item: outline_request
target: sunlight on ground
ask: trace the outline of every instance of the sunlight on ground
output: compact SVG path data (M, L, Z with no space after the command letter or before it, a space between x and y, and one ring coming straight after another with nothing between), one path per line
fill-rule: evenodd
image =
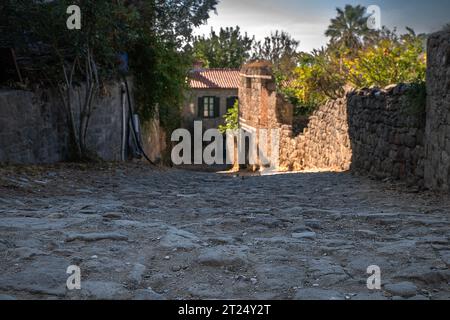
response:
M346 170L339 169L333 168L321 168L323 169L318 168L292 171L282 170L273 171L271 170L253 171L245 170L241 170L235 168L225 171L218 171L217 174L235 174L239 175L260 176L265 176L286 175L291 174L314 173L321 173L330 172L337 173L346 172Z

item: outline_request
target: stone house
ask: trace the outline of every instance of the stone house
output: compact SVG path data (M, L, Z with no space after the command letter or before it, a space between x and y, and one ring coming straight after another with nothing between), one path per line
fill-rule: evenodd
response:
M224 124L223 116L227 113L228 109L232 107L238 98L238 91L240 80L240 73L239 69L203 69L200 64L196 64L190 73L188 78L190 90L186 91L186 98L182 110L182 124L185 129L193 130L194 121L202 121L204 130L216 128L220 125Z

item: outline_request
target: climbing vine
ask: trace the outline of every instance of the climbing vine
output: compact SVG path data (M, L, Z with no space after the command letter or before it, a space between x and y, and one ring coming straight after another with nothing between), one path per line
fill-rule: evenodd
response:
M226 133L228 129L229 130L235 130L239 128L239 120L238 122L239 116L239 102L240 101L236 100L232 108L231 107L223 117L225 121L225 125L220 125L218 130L222 133Z

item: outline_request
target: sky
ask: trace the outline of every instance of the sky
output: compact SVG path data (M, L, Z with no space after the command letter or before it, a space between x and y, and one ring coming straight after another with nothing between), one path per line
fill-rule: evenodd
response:
M324 33L331 19L336 16L336 7L343 7L347 4L355 5L360 4L365 6L378 5L381 10L381 23L390 28L397 27L399 31L403 32L406 26L411 27L418 33L436 31L442 28L445 24L450 23L450 0L376 0L368 1L362 0L358 1L296 0L219 0L220 2L217 8L217 14L212 13L208 23L195 30L195 35L209 34L211 28L229 27L239 25L242 31L247 33L251 36L255 35L257 39L261 39L277 29L287 31L296 39L300 41L299 49L303 51L310 51L315 48L319 48L327 43Z

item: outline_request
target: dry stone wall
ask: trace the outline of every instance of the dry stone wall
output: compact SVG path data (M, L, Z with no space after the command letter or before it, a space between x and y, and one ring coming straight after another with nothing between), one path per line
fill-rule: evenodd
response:
M2 90L0 93L0 163L4 162L29 164L36 163L47 163L56 162L64 159L64 155L68 153L66 146L67 135L64 129L64 118L62 112L56 106L46 99L44 93L39 94L25 91L7 90Z
M450 191L450 32L446 31L431 35L428 42L427 101L422 101L417 87L403 84L395 85L382 89L368 89L349 92L345 98L331 101L320 107L309 117L306 128L298 135L294 135L293 108L277 91L269 63L260 62L245 66L242 70L241 86L239 90L240 102L240 123L243 128L281 128L279 151L279 170L351 170L356 173L368 175L381 179L396 179L420 186L424 185L430 189L446 191Z
M18 164L52 163L67 160L69 155L67 123L65 113L57 96L48 91L39 91L33 92L17 90L5 90L0 93L0 162ZM122 110L121 87L117 84L108 86L107 93L97 104L96 110L92 114L88 129L87 142L88 148L96 153L100 158L110 161L116 161L121 160ZM74 98L74 106L80 105L78 100L83 98L75 93ZM73 112L77 113L79 109L75 107Z
M307 126L301 134L293 137L292 126L284 126L282 130L281 146L280 151L280 166L282 170L325 170L344 171L350 169L351 153L348 131L347 112L346 99L339 99L334 101L330 101L316 110L309 118Z
M406 85L390 86L384 90L370 89L353 92L348 95L348 111L349 133L352 151L352 159L351 168L353 172L368 174L378 179L390 178L404 180L412 184L422 184L424 175L424 137L425 119L424 106L416 105L417 101L411 101L413 94L408 94L413 88Z
M330 102L319 108L308 120L308 124L301 135L294 135L293 107L277 90L270 64L263 62L255 62L243 67L241 71L242 76L239 91L239 119L241 128L257 134L259 129L280 129L278 152L279 158L278 167L279 171L320 170L348 170L350 166L351 153L348 133L346 100L342 99ZM269 159L272 155L272 143L268 140L268 146L258 146L264 149L264 153Z
M427 112L426 139L425 183L428 188L445 191L450 191L450 31L433 34L430 37L428 43L427 95L428 93Z

